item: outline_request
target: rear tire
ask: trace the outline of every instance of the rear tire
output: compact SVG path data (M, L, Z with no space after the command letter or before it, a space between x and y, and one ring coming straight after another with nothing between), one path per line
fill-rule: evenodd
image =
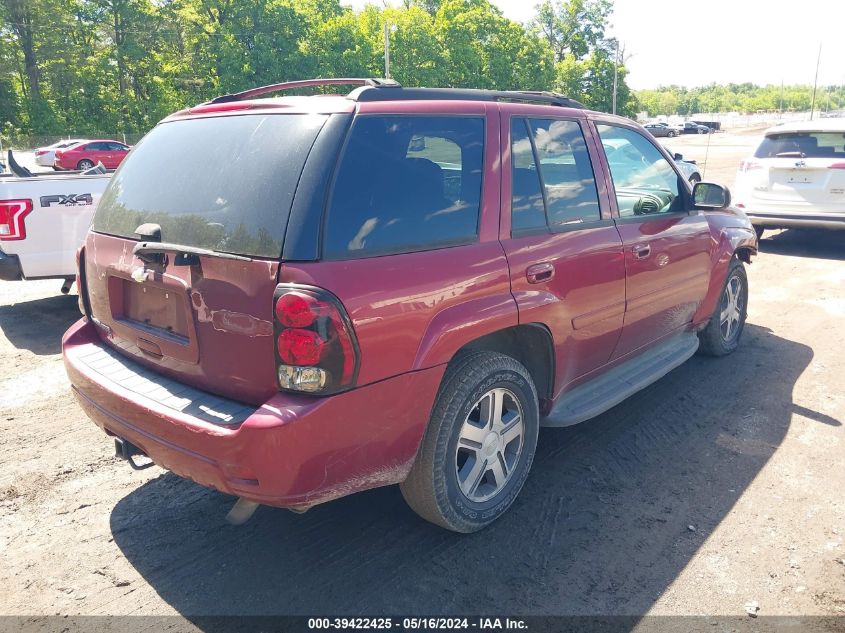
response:
M77 170L83 171L94 167L94 163L90 160L86 159L82 159L77 164Z
M673 130L671 130L668 132L668 136L671 138L673 138L677 136L677 132Z
M724 356L733 352L738 346L744 327L747 315L748 291L748 284L745 268L742 262L735 257L731 261L722 290L719 301L707 327L698 334L700 341L699 351L703 354L716 357Z
M539 427L538 397L533 381L524 366L512 358L501 354L481 351L460 355L453 360L445 374L416 460L409 476L399 487L409 506L424 519L452 531L468 533L482 529L504 514L524 485L535 453Z

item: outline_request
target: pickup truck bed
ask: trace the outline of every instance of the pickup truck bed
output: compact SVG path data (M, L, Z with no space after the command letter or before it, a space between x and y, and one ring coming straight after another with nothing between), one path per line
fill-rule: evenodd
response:
M58 278L71 279L76 275L75 253L84 240L96 206L112 174L84 175L77 173L50 173L25 177L18 177L4 172L0 176L0 279L7 280Z

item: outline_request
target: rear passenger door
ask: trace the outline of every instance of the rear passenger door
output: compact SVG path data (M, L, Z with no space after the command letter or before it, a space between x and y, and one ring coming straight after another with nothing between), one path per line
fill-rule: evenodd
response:
M624 329L613 358L625 356L678 332L690 323L709 286L711 241L708 222L703 214L691 209L690 198L685 182L669 161L645 135L633 128L597 121L596 127L606 158L612 180L619 217L616 221L625 249L626 286L627 290Z
M113 169L117 167L125 156L126 152L124 146L114 142L110 142L105 144L107 151L104 157L103 163L106 168Z
M500 238L510 266L512 292L518 305L520 323L540 323L549 326L555 345L556 364L555 397L568 385L605 365L609 360L622 330L625 298L625 270L621 239L612 219L603 180L595 181L593 165L597 157L579 120L555 119L515 114L503 120L503 137L506 141L503 154L502 225Z

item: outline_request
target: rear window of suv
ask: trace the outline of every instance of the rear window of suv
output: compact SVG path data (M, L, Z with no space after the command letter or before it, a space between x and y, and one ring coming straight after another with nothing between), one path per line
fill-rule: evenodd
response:
M455 116L398 116L367 115L357 118L339 166L326 221L323 245L324 256L330 259L347 259L428 250L470 243L477 238L481 194L484 144L484 122L482 118Z
M756 158L774 158L778 157L789 158L845 158L845 134L841 132L802 132L800 133L784 133L767 135L763 140L755 153Z
M296 187L309 151L327 117L322 115L262 115L252 114L183 120L164 123L155 128L138 144L113 177L98 206L93 223L93 231L135 239L135 229L146 222L160 224L162 231L162 241L249 256L278 258L281 254L282 242Z

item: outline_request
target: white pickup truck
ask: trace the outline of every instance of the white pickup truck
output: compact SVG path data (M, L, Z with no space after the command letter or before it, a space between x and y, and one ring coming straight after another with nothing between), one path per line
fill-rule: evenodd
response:
M85 173L73 172L34 174L26 175L28 171L18 166L10 155L7 167L12 170L0 173L0 280L21 280L55 278L64 279L63 292L68 292L76 274L75 253L84 240L98 202L111 177L111 173L96 173L96 168Z

